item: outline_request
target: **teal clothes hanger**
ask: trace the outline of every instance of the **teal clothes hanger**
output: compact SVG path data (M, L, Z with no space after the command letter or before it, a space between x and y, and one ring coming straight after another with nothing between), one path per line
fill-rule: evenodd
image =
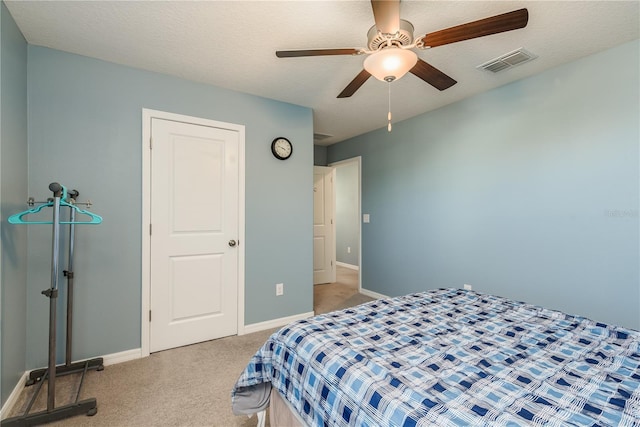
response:
M8 222L12 224L53 224L53 221L31 221L23 219L24 216L37 213L46 207L52 207L54 203L52 201L37 207L23 212L12 215L8 218ZM75 210L77 213L89 216L91 220L83 221L60 221L59 224L98 224L102 223L102 217L86 210L81 209L74 205L62 200L60 202L60 206L67 206Z
M91 220L81 221L60 221L59 224L98 224L102 223L102 217L86 210L80 209L75 205L66 201L67 197L67 192L66 187L62 186L62 196L60 202L60 206L67 206L73 209L80 214L89 216ZM53 221L34 221L24 220L23 217L30 214L36 214L46 207L50 207L54 206L54 201L50 199L50 201L37 207L13 215L8 218L8 222L12 224L53 224Z

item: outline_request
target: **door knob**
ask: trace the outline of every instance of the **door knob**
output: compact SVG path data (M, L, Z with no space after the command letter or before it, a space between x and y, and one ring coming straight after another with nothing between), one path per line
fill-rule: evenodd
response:
M228 243L229 246L232 247L236 246L236 241L234 240L230 240Z

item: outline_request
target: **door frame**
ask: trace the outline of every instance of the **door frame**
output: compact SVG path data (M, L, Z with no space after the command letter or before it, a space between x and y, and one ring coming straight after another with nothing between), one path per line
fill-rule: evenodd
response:
M358 209L358 220L359 218L358 237L358 292L362 292L362 277L363 273L362 256L362 156L358 156L327 164L330 167L334 168L352 163L357 163L358 171L357 175L358 179L357 185L358 187L358 203L357 201ZM334 209L335 207L335 199L334 201Z
M161 111L142 108L142 215L142 231L141 300L141 357L150 356L150 326L149 317L151 290L151 240L150 236L151 220L151 119L154 118L225 129L238 132L238 174L238 254L238 298L237 335L243 335L245 327L244 321L245 307L244 303L245 285L244 267L245 263L245 165L245 126L241 125Z

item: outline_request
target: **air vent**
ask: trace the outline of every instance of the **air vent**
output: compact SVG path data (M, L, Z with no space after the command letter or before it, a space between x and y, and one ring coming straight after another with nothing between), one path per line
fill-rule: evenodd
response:
M331 138L333 135L317 133L313 133L314 141L321 141L328 138Z
M496 73L503 70L525 63L537 58L537 56L528 51L523 48L518 49L486 62L475 68L482 69Z

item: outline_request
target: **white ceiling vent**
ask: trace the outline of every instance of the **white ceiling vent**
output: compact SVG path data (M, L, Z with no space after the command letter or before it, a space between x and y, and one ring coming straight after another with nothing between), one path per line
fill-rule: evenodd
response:
M333 135L318 133L314 133L313 135L314 141L321 141L328 138L331 138Z
M525 63L537 58L537 56L528 51L523 48L518 49L486 62L475 68L482 69L496 73L503 70Z

